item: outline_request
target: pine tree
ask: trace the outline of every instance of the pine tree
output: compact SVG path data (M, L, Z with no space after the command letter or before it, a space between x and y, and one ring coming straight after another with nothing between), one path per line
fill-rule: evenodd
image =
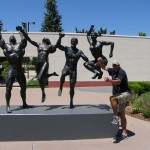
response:
M42 22L42 26L41 31L44 32L59 32L63 31L62 26L61 28L62 23L61 22L62 17L63 16L59 15L59 13L57 9L57 4L56 0L47 0L46 4L45 2L45 7L47 11L48 12L44 13L45 17L44 15L44 21Z

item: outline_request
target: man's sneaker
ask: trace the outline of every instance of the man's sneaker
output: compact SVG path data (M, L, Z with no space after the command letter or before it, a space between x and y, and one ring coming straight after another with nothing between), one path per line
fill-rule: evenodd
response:
M128 138L127 134L123 135L122 134L117 136L113 139L115 140L114 143L118 143L123 140L127 140Z
M111 120L111 125L118 125L119 123L119 117L118 116L114 116L112 122Z
M128 139L128 135L127 134L123 135L122 133L121 140L127 140Z
M120 130L119 130L116 135L116 136L112 138L115 140L117 140L121 138L122 136L122 134Z

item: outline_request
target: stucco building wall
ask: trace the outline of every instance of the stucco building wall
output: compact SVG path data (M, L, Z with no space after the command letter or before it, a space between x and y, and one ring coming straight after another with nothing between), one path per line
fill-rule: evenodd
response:
M112 67L111 66L111 62L115 59L117 59L120 63L121 67L127 72L129 82L130 81L150 81L150 38L148 37L129 36L113 35L103 35L102 37L98 37L98 41L99 40L113 41L115 44L112 58L109 58L110 46L104 46L103 49L103 53L108 59L108 66ZM62 38L62 45L66 46L70 46L70 41L72 37L77 37L78 39L78 43L77 48L81 49L87 57L91 60L93 60L93 58L89 50L89 44L87 41L86 34L85 34L66 33L65 37ZM65 63L65 56L64 52L58 49L57 49L55 53L49 55L49 72L51 73L55 71L56 72L60 75ZM84 62L81 58L78 63L78 73L77 78L78 82L85 83L86 84L92 83L96 85L98 83L103 83L103 78L99 80L100 79L92 79L93 73L89 72L83 65ZM41 42L44 37L46 37L50 39L52 44L55 44L59 36L58 33L41 33L43 32L34 33L30 32L29 35L31 39L37 42ZM35 47L28 42L28 44L26 50L25 56L34 57L38 56L37 55L37 51L36 47ZM58 77L53 77L49 78L49 82L50 81L52 85L55 84L59 85L59 82L60 76ZM6 42L7 44L9 40L9 37L12 33L4 32L3 31L2 35ZM21 39L20 36L18 32L15 32L14 35L16 38L18 43ZM0 48L0 56L4 56L2 51ZM104 71L103 77L108 75L108 73ZM66 81L69 81L69 77L66 77Z

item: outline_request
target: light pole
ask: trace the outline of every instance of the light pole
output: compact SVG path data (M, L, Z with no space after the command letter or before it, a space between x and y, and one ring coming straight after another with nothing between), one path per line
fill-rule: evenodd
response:
M3 25L2 21L0 21L0 31L2 31L2 27Z
M29 31L30 27L29 29L30 25L35 25L35 22L28 22L28 33L30 30Z
M35 25L35 22L28 22L28 32L30 31L30 27L29 29L30 25ZM29 78L29 63L28 65L28 80Z

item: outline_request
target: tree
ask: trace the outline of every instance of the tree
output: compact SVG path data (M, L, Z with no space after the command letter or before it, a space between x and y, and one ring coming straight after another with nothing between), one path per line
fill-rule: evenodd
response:
M115 35L115 33L116 35L115 30L111 31L110 30L110 35Z
M107 29L103 29L102 26L98 32L98 34L107 34Z
M45 2L45 7L47 11L48 12L44 13L45 17L44 15L44 21L42 22L42 26L41 31L44 32L59 32L63 31L62 26L61 28L62 23L61 22L62 17L63 16L59 15L59 13L57 9L57 4L56 0L47 0L46 4Z
M37 57L33 57L31 63L31 64L36 66L37 61Z
M146 33L142 32L139 32L139 36L147 36Z
M3 26L2 20L0 20L0 30L4 32L7 32L6 28L4 31Z
M76 29L76 33L87 33L88 31L83 28L82 30L78 30L76 26L75 31Z

